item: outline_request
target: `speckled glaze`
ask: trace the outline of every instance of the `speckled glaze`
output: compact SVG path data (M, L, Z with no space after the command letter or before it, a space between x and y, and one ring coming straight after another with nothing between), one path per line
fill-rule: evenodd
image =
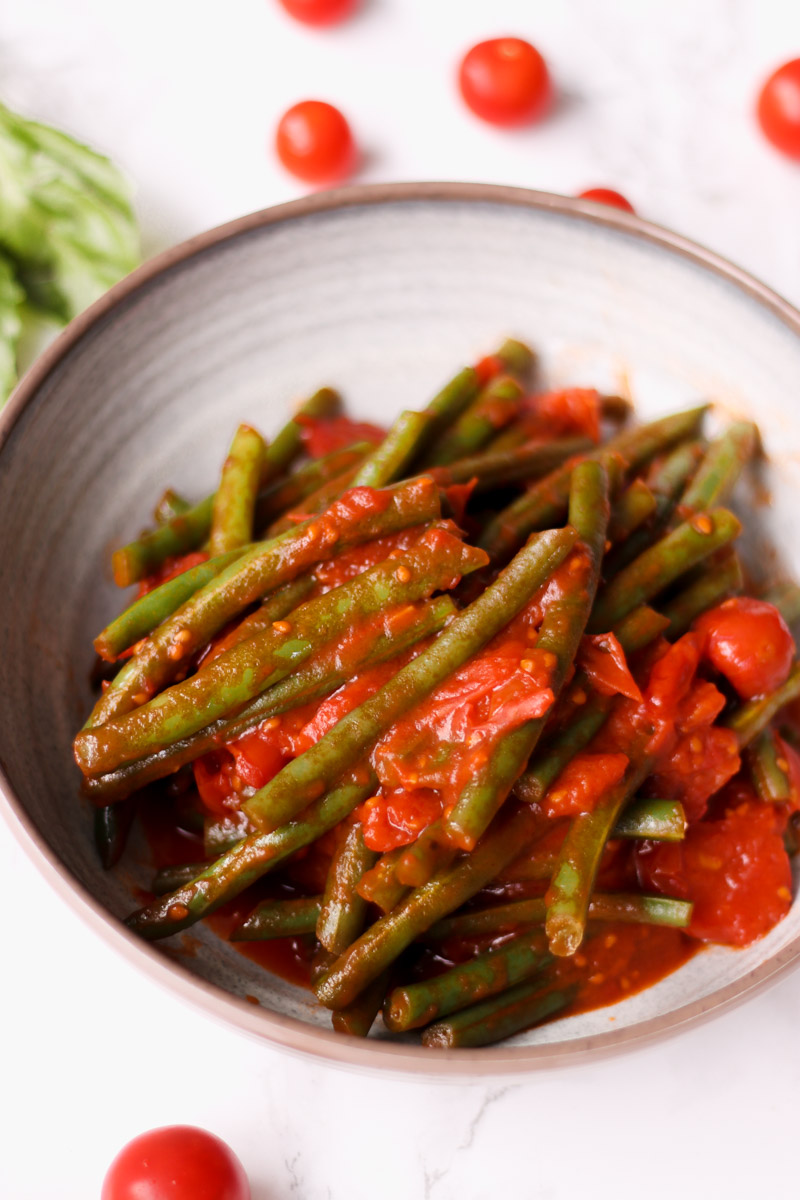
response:
M427 399L460 363L473 360L506 334L521 335L537 346L547 380L629 390L645 415L711 398L725 413L751 413L760 422L770 457L768 510L744 495L758 565L770 567L769 542L780 541L785 562L800 575L800 546L794 516L800 485L800 314L745 274L678 237L614 210L538 193L484 186L426 184L347 189L259 213L195 239L147 264L71 325L22 382L0 421L0 784L8 817L50 880L114 946L167 986L242 1030L329 1062L443 1077L512 1073L584 1060L666 1034L748 995L796 963L800 954L800 905L766 938L746 951L708 950L661 984L614 1007L552 1024L493 1049L439 1053L374 1037L364 1044L331 1034L328 1016L305 994L268 975L202 928L192 931L191 954L176 944L150 947L129 935L118 921L132 906L131 887L150 878L143 846L134 844L119 870L106 875L97 863L69 743L88 710L92 635L119 609L121 597L109 580L109 550L139 532L165 484L197 498L211 489L234 424L247 419L269 432L279 426L294 403L325 382L341 388L356 413L382 421Z

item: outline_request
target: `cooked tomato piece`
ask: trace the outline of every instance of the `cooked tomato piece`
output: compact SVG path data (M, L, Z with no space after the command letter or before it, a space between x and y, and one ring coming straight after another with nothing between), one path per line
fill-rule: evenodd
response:
M355 421L345 416L318 418L300 414L296 420L303 426L302 439L306 451L312 458L319 458L362 441L379 444L385 436L385 430L372 423Z
M544 810L548 817L572 816L593 811L604 797L622 778L630 761L625 754L579 753L569 763L559 775L545 797Z
M701 616L695 623L695 629L703 640L705 655L712 664L732 685L743 698L751 698L775 689L785 681L790 671L795 651L794 641L786 623L777 608L769 602L748 597L736 597L725 601Z
M209 559L207 552L195 551L179 556L172 556L165 561L157 571L147 576L140 581L136 598L140 598L164 583L174 578Z
M225 815L240 805L232 784L235 765L234 756L225 748L211 752L196 760L192 765L195 782L202 801L207 810L214 815Z
M358 810L363 826L365 844L371 849L380 852L384 852L413 843L424 830L441 815L443 808L441 794L434 789L422 788L407 790L401 788L379 793L367 800Z
M477 375L479 384L483 387L494 378L502 373L507 369L505 364L502 359L495 355L488 355L479 360L475 365L475 371Z
M578 664L587 673L595 689L606 695L620 694L638 701L642 701L642 694L631 673L622 647L613 633L595 635L587 635L582 638L578 654Z
M669 756L658 768L648 784L648 790L653 796L681 801L689 822L698 821L705 813L708 799L739 772L741 764L736 736L731 730L712 726L700 727L681 737Z
M753 800L746 800L717 819L704 821L689 827L684 842L671 844L644 842L635 851L639 881L644 891L655 890L663 894L692 901L694 907L689 933L699 939L746 946L770 930L788 912L791 902L791 869L780 831L780 819L772 806Z
M523 406L534 419L534 424L541 433L547 433L553 436L580 435L586 436L597 442L600 436L600 397L596 389L580 388L570 388L532 396Z

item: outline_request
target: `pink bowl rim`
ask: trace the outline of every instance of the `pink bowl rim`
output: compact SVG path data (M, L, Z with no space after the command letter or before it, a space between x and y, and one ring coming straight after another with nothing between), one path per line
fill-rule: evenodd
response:
M419 1046L372 1039L358 1041L255 1006L198 977L131 933L78 882L43 838L22 805L0 763L0 794L6 819L18 842L54 889L117 952L159 984L218 1021L289 1052L342 1068L388 1070L395 1076L443 1081L516 1075L594 1061L671 1036L752 997L797 966L800 959L800 936L729 986L638 1025L553 1044L432 1052ZM354 186L311 195L249 214L195 236L153 257L107 292L67 326L21 379L0 417L0 455L18 419L29 404L34 405L43 383L81 340L131 296L198 255L229 240L275 224L343 209L399 203L428 202L492 204L554 213L621 232L686 259L730 283L800 336L800 312L781 296L727 259L676 233L628 213L592 202L533 190L488 184L440 182L410 182Z

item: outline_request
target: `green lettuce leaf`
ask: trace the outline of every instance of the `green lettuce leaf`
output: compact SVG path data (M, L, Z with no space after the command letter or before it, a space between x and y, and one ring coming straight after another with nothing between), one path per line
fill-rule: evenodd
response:
M138 232L126 182L110 161L60 131L21 117L0 103L0 248L15 266L17 277L31 303L63 321L68 321L137 265L140 259Z

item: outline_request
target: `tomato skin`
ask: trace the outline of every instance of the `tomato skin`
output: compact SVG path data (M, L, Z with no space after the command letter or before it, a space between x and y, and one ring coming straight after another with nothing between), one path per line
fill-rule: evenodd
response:
M791 668L795 650L793 639L786 623L775 606L765 601L747 597L737 597L725 601L709 611L696 621L695 630L704 640L704 653L711 663L733 686L742 697L747 699L773 690L785 681Z
M541 54L527 41L512 36L486 40L474 46L464 56L459 69L459 85L463 99L472 112L489 123L501 126L514 126L540 120L551 106L553 91L547 66Z
M613 633L594 635L585 635L581 640L578 653L578 664L588 675L595 689L605 695L620 694L638 702L642 702L642 694L631 673L622 647Z
M622 778L630 762L626 755L615 753L578 753L561 772L546 795L543 804L546 815L552 818L577 815L594 811L599 803Z
M337 23L349 17L358 6L358 0L278 0L286 12L296 20L306 25L318 27Z
M279 121L275 138L275 146L280 160L286 169L302 181L313 184L328 184L342 180L354 169L356 161L356 148L349 125L343 114L331 104L317 100L306 100L296 104L286 111Z
M757 104L757 117L763 133L769 142L785 155L794 159L800 159L800 57L783 64L767 79L760 93Z
M227 1144L213 1134L197 1127L176 1125L152 1130L137 1136L121 1150L110 1166L103 1183L101 1200L251 1200L250 1187L242 1165Z
M617 208L635 215L635 209L621 193L613 189L599 187L586 190L578 194L578 198L592 201Z

